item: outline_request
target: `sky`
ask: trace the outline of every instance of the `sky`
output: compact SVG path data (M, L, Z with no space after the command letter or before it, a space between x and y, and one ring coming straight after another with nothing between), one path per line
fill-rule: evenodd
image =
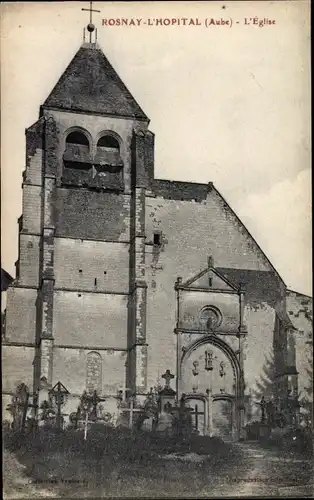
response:
M155 133L155 173L157 178L206 183L211 181L222 194L262 248L288 287L305 294L312 294L311 230L310 61L309 1L296 0L289 2L246 2L94 2L94 8L102 11L94 15L99 44L109 60L151 121L149 129ZM18 233L17 218L21 215L22 189L22 172L25 168L25 129L38 119L39 108L82 43L83 28L88 22L89 14L80 9L89 7L89 2L2 2L1 7L1 234L2 243L1 265L14 276L14 266L18 253ZM116 19L134 20L137 26L116 26ZM175 24L167 26L156 25L156 19L176 19ZM229 21L229 25L205 25L211 19ZM182 18L193 19L195 25L178 25ZM269 21L262 26L253 22L253 18ZM108 19L114 20L115 25L109 26Z

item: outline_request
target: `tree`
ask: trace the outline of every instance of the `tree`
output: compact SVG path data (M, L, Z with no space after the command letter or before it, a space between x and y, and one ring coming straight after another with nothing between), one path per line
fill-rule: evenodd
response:
M264 395L264 399L269 399L274 395L276 391L277 377L277 372L275 364L273 352L266 358L263 368L263 372L259 379L256 383L256 388L253 395L259 402Z

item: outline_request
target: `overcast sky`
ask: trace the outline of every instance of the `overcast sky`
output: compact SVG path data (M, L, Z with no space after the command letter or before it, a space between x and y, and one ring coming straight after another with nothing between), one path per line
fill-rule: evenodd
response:
M98 29L98 42L108 58L151 121L150 128L156 135L156 177L207 183L211 180L243 221L289 287L305 294L311 294L311 220L309 24L309 3L299 0L292 2L164 2L112 3L94 2L94 7L102 12L94 16ZM25 129L37 120L39 108L81 44L83 27L88 22L88 13L80 11L89 2L72 2L1 3L1 64L2 228L2 266L14 276L14 263L17 258L18 227L17 219L21 213L21 174L25 167ZM202 26L147 26L148 19L197 17ZM142 19L140 27L102 26L102 19ZM244 17L275 20L275 24L262 26L244 24ZM232 19L232 26L204 26L205 19Z

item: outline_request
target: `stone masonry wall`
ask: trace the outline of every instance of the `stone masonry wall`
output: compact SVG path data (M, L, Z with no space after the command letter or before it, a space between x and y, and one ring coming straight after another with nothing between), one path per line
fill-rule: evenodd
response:
M28 233L36 234L40 234L41 228L41 212L42 190L42 186L23 184L23 198L22 202L23 218L23 232Z
M274 309L266 303L261 302L259 306L252 307L249 303L245 306L244 315L244 322L248 330L248 334L244 341L244 366L245 392L246 396L251 395L251 408L252 418L260 416L260 410L256 394L257 388L257 383L261 383L262 379L265 375L264 369L268 362L273 363L273 342L276 314Z
M27 286L37 287L39 282L39 267L40 245L40 237L38 236L26 234L20 234L19 243L20 243L19 250L19 284Z
M7 311L6 320L5 341L31 344L35 344L36 318L36 311L37 289L17 288L9 287L7 294Z
M55 238L55 244L54 267L55 285L55 289L63 288L68 289L95 291L102 291L122 293L128 293L129 283L129 244L123 242L119 243L63 238Z
M287 311L290 319L293 325L296 329L294 333L295 347L296 368L299 374L298 377L298 389L301 399L305 397L308 398L306 388L312 387L313 381L311 375L313 360L313 302L311 297L289 290L287 292Z
M60 380L73 396L80 396L87 388L87 381L88 357L90 350L79 347L75 349L63 348L54 347L53 379L52 383L55 384ZM120 350L98 350L97 352L100 357L101 363L101 381L100 394L104 395L116 395L117 391L125 387L125 363L127 358L126 351Z
M207 194L207 199L200 202L148 197L146 201L146 278L148 287L147 322L148 366L148 386L155 385L158 378L168 367L174 373L176 365L176 339L174 334L176 309L176 298L174 283L179 275L185 281L207 267L208 255L213 255L214 266L265 271L271 271L271 266L232 213L230 213L217 193L212 189ZM269 347L274 330L273 313L268 313L265 341L259 340ZM158 248L152 244L154 231L161 233L161 246ZM257 366L260 366L258 350L252 351L253 360L256 356Z
M93 192L83 188L79 189L72 189L58 188L56 195L56 236L109 241L129 241L130 196L126 195L118 195L114 193L102 192Z
M53 335L55 344L65 346L90 346L91 350L98 347L117 348L127 348L127 295L110 295L101 293L71 292L55 291L54 296L54 304Z
M2 393L14 393L18 384L22 382L26 384L31 392L33 391L33 364L35 353L35 347L25 347L5 345L2 348L2 371L3 375L2 382Z

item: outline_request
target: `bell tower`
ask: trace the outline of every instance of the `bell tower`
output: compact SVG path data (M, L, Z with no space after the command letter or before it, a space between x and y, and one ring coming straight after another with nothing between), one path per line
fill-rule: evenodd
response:
M34 393L39 395L39 401L47 398L47 391L60 380L72 394L80 394L87 386L85 365L92 355L99 360L98 378L101 394L115 393L118 389L130 388L133 394L146 392L147 378L145 248L145 198L153 181L154 171L154 135L148 130L149 120L97 44L95 29L91 19L88 26L89 42L84 42L45 101L40 108L39 120L26 131L27 158L23 181L23 215L20 220L20 256L17 264L18 278L16 285L36 289L34 330L28 336L35 339L34 376ZM114 382L108 383L114 366L118 373ZM74 371L79 373L77 382L73 382ZM28 252L25 260L25 244Z

